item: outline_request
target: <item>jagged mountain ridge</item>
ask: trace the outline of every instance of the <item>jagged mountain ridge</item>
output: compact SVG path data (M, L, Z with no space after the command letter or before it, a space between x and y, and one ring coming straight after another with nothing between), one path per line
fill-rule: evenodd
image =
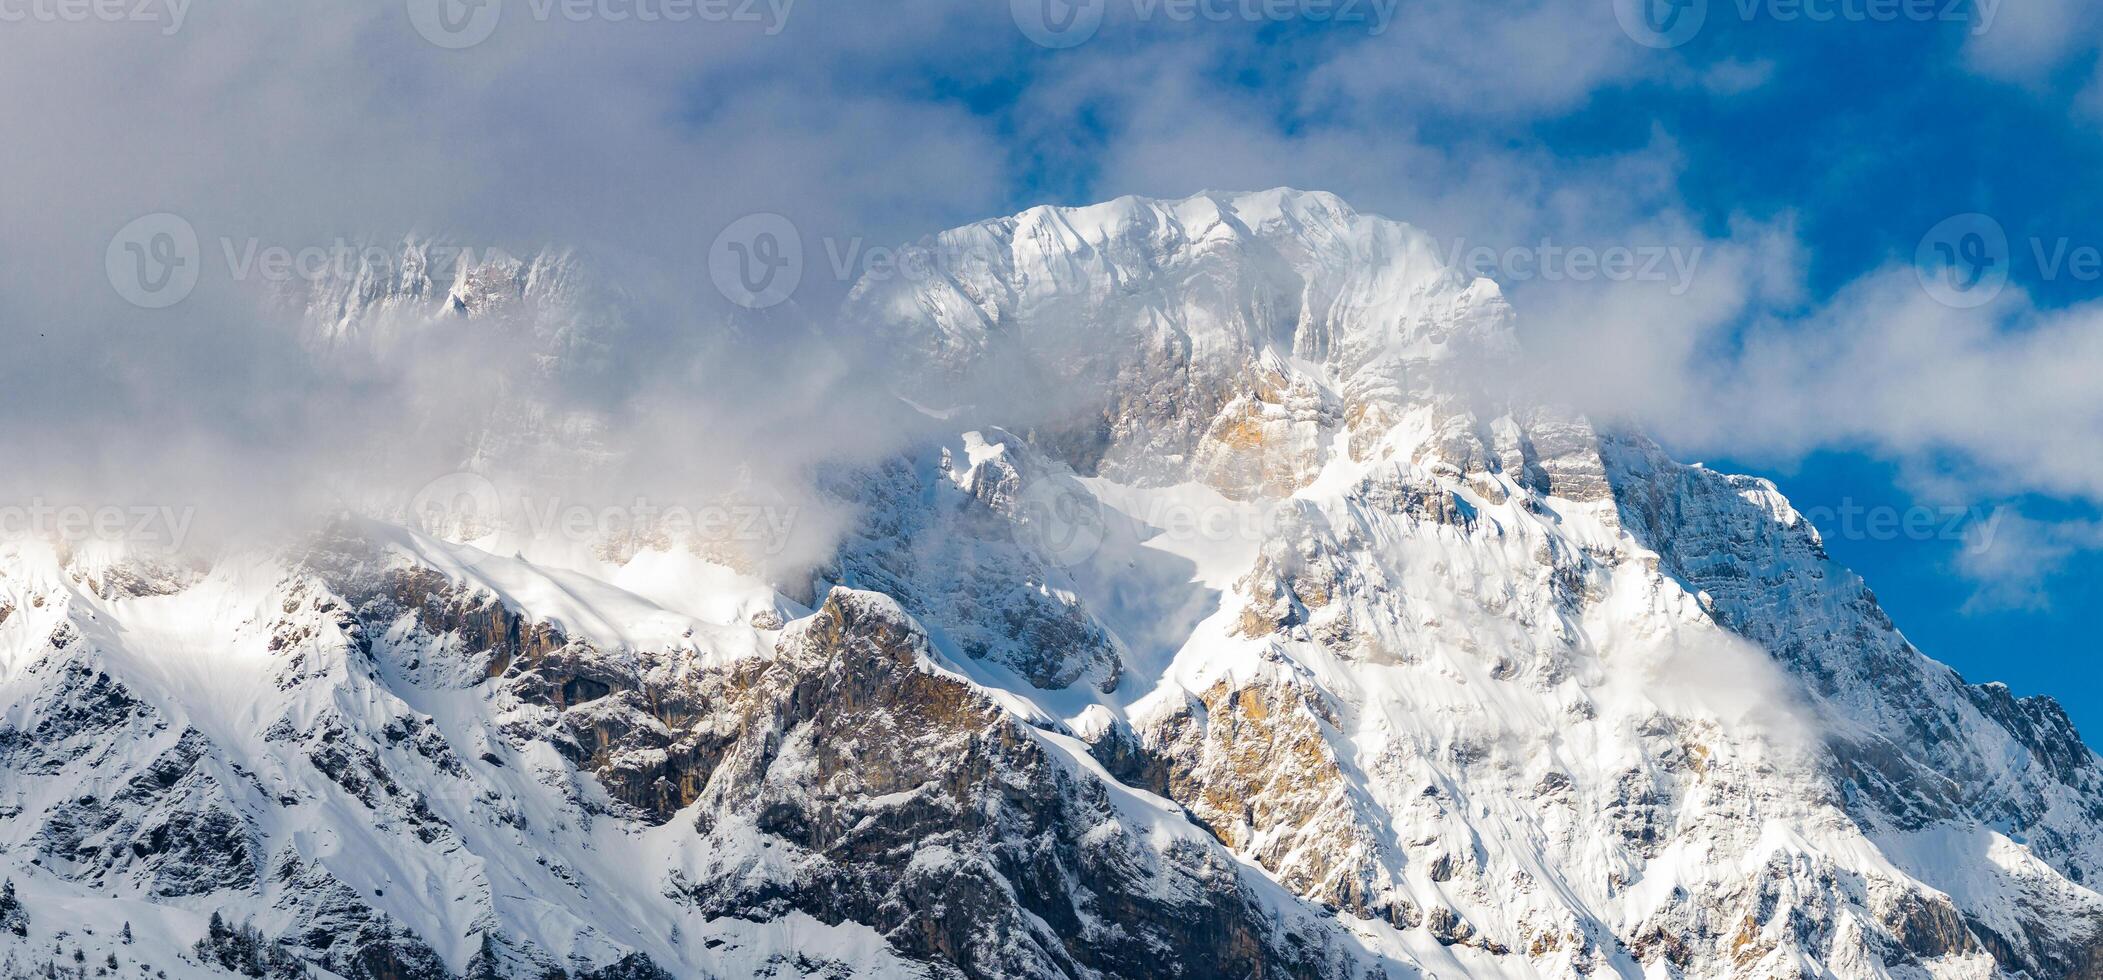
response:
M25 957L51 943L55 907L109 938L127 920L170 975L214 975L179 958L218 908L338 975L622 975L1199 976L2095 976L2103 903L2087 885L2103 860L2103 787L2095 760L2051 702L1970 685L1915 652L1770 484L1676 464L1644 439L1486 389L1510 343L1510 312L1489 282L1452 276L1421 233L1318 194L1276 191L1031 211L920 242L922 276L861 283L843 319L903 351L893 370L920 405L960 405L958 435L822 475L821 488L861 516L806 583L674 542L580 559L571 549L503 556L385 523L353 521L286 552L188 570L17 545L0 567L0 736L9 871L30 898ZM1066 392L1042 418L1003 418L1050 390ZM512 270L502 283L566 280Z

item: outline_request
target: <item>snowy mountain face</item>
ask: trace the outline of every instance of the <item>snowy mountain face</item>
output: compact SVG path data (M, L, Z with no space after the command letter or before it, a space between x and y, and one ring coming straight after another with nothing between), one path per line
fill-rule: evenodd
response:
M462 526L403 526L399 510L347 518L292 545L188 562L16 541L0 553L0 877L0 972L117 965L110 975L420 977L2099 977L2103 963L2103 767L2052 702L1968 683L1916 651L1770 483L1675 463L1644 437L1491 392L1513 343L1511 313L1493 285L1444 270L1425 235L1318 194L1278 191L1033 211L931 237L901 255L919 274L864 281L840 319L893 350L899 395L953 423L954 434L811 474L818 491L853 517L819 566L783 573L672 533L581 552ZM553 356L612 343L619 313L564 259L468 266L444 286L414 278L323 285L304 309L318 350L370 342L423 321L530 308L533 343Z

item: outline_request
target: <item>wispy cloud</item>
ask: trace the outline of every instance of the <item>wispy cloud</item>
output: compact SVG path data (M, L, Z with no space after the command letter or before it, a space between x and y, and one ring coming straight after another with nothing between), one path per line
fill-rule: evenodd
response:
M1965 606L1965 612L1977 612L2007 609L2050 610L2051 596L2047 584L2081 552L2103 549L2103 523L2085 520L2047 522L2016 515L2005 515L1990 529L1981 527L1958 554L1958 570L1979 584Z
M1054 51L1032 41L1005 6L799 1L765 24L540 18L514 3L487 38L457 51L421 37L401 4L294 3L193 8L173 23L14 24L0 40L0 128L39 135L0 161L0 225L0 330L12 354L0 362L10 425L0 439L18 484L124 480L154 492L252 481L262 499L346 449L443 458L462 421L488 414L499 386L474 384L505 356L474 334L430 339L420 363L356 369L317 360L216 254L222 243L300 248L423 232L526 254L551 243L588 252L634 294L627 354L594 376L566 378L549 399L633 423L641 405L674 402L718 432L827 431L830 391L883 387L804 339L823 322L853 271L805 275L794 302L730 332L739 311L709 284L708 251L717 231L750 212L779 212L804 232L818 268L824 244L894 242L1034 203L1284 185L1319 187L1453 241L1493 250L1638 247L1687 259L1685 282L1507 280L1539 369L1530 382L1577 407L1641 424L1692 450L1800 454L1837 447L1902 460L1959 457L1975 493L2039 492L2101 500L2098 310L2037 308L2018 288L1974 311L1938 305L1895 265L1834 288L1810 288L1814 252L1791 212L1705 215L1684 194L1696 174L1665 115L1584 153L1557 152L1540 128L1630 93L1754 99L1790 66L1736 52L1653 51L1627 38L1608 5L1529 4L1503 10L1448 0L1394 6L1385 28L1306 21L1184 22L1118 4L1082 45ZM118 228L164 211L194 226L209 262L193 297L167 310L141 311L109 287L103 259ZM2083 59L2086 7L2055 1L2003 9L1955 58L1997 78ZM719 456L751 449L708 441Z

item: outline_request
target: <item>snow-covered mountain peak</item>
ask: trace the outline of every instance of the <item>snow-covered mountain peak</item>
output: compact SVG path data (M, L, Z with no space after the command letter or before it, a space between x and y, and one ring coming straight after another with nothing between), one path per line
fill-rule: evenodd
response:
M1280 188L1250 193L1205 193L1175 201L1128 197L1084 207L1047 206L941 233L906 248L899 264L922 274L870 277L857 285L848 306L883 324L933 313L935 332L912 336L959 368L1002 334L1118 332L1138 340L1155 339L1163 327L1181 328L1196 344L1222 354L1269 347L1328 363L1345 373L1360 368L1376 352L1435 357L1430 347L1472 340L1493 347L1509 342L1509 326L1496 285L1451 270L1431 236L1402 222L1360 214L1331 194ZM1075 299L1090 304L1091 317L1066 320ZM1421 341L1432 343L1417 351L1398 351ZM1103 322L1112 317L1133 317L1137 322Z
M492 332L507 353L551 373L578 373L602 368L608 350L626 341L627 298L602 272L572 249L548 247L517 254L502 247L467 244L444 236L413 235L399 240L341 240L302 266L300 276L282 285L276 304L299 321L303 343L318 357L385 361L427 348L464 324Z
M1173 202L1131 197L1082 208L1043 207L931 236L900 251L901 274L864 278L849 294L844 321L887 345L900 389L947 404L989 404L995 418L1045 431L1044 441L1078 469L1156 483L1199 477L1234 494L1293 489L1314 476L1347 418L1398 419L1419 405L1473 402L1477 378L1496 371L1516 351L1510 309L1495 284L1448 269L1432 237L1403 223L1357 213L1332 195L1278 189L1244 194L1202 194Z
M336 976L400 978L749 976L1002 977L2029 978L2095 976L2103 943L2103 767L2053 703L1966 681L1918 652L1771 483L1677 463L1648 439L1481 387L1476 370L1509 352L1512 313L1489 283L1453 276L1426 235L1317 193L1280 190L1036 209L909 245L898 275L858 283L840 322L893 344L894 364L869 369L955 429L816 467L809 492L845 525L817 561L789 569L742 561L698 536L627 527L623 541L541 541L471 522L398 528L394 511L343 521L281 553L234 555L197 574L138 576L126 555L23 546L0 554L0 857L24 898L0 907L0 947L38 963L75 945L189 979L295 961ZM539 342L591 336L607 310L551 259L482 265L435 293L417 278L345 288L358 338L392 302L531 326ZM493 441L543 450L555 470L597 460L524 425Z

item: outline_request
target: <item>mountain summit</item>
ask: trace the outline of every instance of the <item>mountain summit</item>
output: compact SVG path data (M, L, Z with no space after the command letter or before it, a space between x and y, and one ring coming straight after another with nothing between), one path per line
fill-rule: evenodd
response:
M1519 396L1496 381L1513 352L1512 311L1492 283L1447 269L1428 235L1315 192L1275 191L1031 210L905 246L898 274L857 284L838 322L889 351L898 396L951 431L810 474L844 522L817 560L787 569L722 545L721 524L652 525L621 540L547 541L480 521L419 521L412 507L348 516L292 544L196 562L24 540L0 547L0 825L0 959L19 967L124 945L172 978L307 970L347 977L2103 977L2103 768L2053 702L1969 683L1917 651L1771 483L1676 463L1649 440ZM361 311L383 309L390 325L527 306L546 345L588 348L617 319L564 256L461 270L459 284L324 286L304 309L317 347L335 350L377 337Z

